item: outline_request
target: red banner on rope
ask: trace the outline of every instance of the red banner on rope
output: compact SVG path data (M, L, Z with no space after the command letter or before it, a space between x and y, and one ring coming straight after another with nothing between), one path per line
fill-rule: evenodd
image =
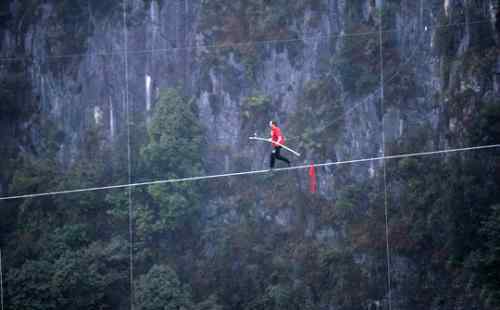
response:
M313 164L311 163L309 170L309 179L310 191L311 193L315 193L317 190L317 184L316 179L315 168Z

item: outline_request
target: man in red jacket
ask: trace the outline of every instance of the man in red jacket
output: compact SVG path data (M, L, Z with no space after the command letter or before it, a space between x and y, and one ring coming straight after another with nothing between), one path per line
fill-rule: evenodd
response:
M290 167L290 161L286 158L280 155L281 146L279 144L284 145L285 141L284 137L281 132L280 128L277 126L277 122L275 121L270 121L271 133L271 139L273 143L273 148L270 159L270 168L273 169L275 164L275 160L277 159L286 162ZM274 143L276 142L280 144Z

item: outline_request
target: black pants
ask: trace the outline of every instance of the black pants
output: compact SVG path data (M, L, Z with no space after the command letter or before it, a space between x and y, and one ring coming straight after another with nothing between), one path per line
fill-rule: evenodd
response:
M276 158L277 159L286 162L290 167L290 162L287 158L280 155L280 153L281 147L276 147L274 148L273 149L270 158L270 167L271 169L274 168Z

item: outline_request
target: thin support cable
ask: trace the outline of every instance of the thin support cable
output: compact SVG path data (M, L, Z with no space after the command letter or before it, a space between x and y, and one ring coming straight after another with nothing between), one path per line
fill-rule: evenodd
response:
M417 54L418 49L414 49L409 56L407 56L400 66L401 69L393 71L386 80L384 77L384 84L389 83L396 79L403 71L402 67L403 67L409 64L411 59ZM367 101L362 100L357 103L349 107L341 113L341 115L335 118L325 125L323 125L323 128L326 128L336 123L350 113L356 109L360 106L366 104ZM381 91L379 87L366 97L372 96L375 97ZM420 35L416 43L418 45L421 40L422 36L422 32L420 32ZM387 30L382 32L383 33L397 32L397 30L391 31ZM440 28L439 26L435 28ZM379 31L377 33L381 32ZM337 63L332 63L335 64Z
M253 44L286 43L313 40L346 37L350 37L370 35L375 35L379 33L379 29L375 31L371 31L355 33L335 34L328 34L314 37L304 36L296 38L280 39L259 40L240 42L215 44L197 44L180 47L163 48L153 49L141 49L128 51L118 49L110 52L82 53L52 55L46 56L47 59L68 58L91 56L109 56L120 55L124 53L133 54L146 54L166 52L173 52L181 50L210 49L210 48L217 49L242 47ZM491 23L491 19L485 19L467 23L463 22L451 24L436 25L433 29L438 29L458 26L467 24L469 25L476 24ZM0 57L0 61L18 61L36 58L32 56L25 56L21 57ZM381 31L384 33L398 32L398 29L391 29Z
M392 300L391 279L390 256L389 235L388 212L387 190L386 169L385 146L385 125L384 82L384 68L383 45L383 36L382 32L383 22L383 13L380 13L379 36L379 41L380 73L380 104L381 110L382 132L382 155L384 159L382 160L383 170L384 194L384 207L385 225L386 247L387 276L388 300L388 306L389 310L393 309L392 308Z
M10 196L0 197L0 201L5 200L9 200L29 198L43 197L68 194L116 189L121 189L129 187L139 187L153 185L166 184L204 180L235 176L252 175L269 173L270 169L266 169L262 170L258 170L221 174L190 177L158 180L124 184L68 190L57 191L29 194ZM402 154L366 158L332 162L328 162L317 164L307 164L283 168L277 168L272 171L277 172L292 170L309 169L311 166L316 167L325 167L357 163L394 159L401 159L405 158L426 156L459 152L500 148L500 144L494 144L492 145L485 145L452 149Z
M124 39L124 51L125 49L124 58L125 82L125 96L124 96L126 112L127 134L127 160L128 180L128 184L132 183L131 158L131 154L130 115L129 101L128 68L128 41L127 18L127 4L126 0L123 0L123 21L124 27L123 31ZM134 310L134 296L133 271L134 273L133 264L133 219L132 196L132 187L127 187L128 205L129 221L128 225L129 233L129 269L130 291L130 309Z

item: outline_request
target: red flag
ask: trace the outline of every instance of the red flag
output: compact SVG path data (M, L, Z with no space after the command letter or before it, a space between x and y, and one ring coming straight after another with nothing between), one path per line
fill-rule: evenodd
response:
M311 163L309 170L309 179L310 191L311 193L315 193L317 190L317 186L315 170L314 165Z

